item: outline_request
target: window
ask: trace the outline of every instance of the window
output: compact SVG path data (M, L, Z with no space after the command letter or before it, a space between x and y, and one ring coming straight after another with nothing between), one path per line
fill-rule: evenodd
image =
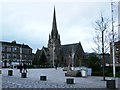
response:
M29 57L30 61L32 58L30 54Z
M7 54L7 59L11 58L11 54Z
M20 54L23 53L24 53L24 52L23 48L20 48Z
M3 45L2 50L3 51L5 51L5 47Z
M7 51L10 52L11 52L11 48L9 47L7 47Z
M13 54L13 58L17 58L17 55L15 54Z
M17 50L17 48L13 48L16 50Z
M116 48L116 54L120 53L119 52L119 48L117 46Z
M25 55L25 60L27 57L27 55Z
M31 50L29 48L28 53L31 54Z
M13 52L14 52L18 49L16 47L13 47Z
M119 49L120 48L116 47L116 51L119 51Z
M5 54L2 53L2 58L4 59L5 58Z

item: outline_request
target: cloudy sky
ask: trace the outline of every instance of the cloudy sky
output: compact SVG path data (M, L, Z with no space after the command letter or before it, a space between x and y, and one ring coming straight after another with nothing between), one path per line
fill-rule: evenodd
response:
M1 0L0 15L1 19L0 20L0 26L2 31L0 32L1 36L2 34L1 41L6 41L10 42L14 40L18 43L23 44L21 43L27 44L32 48L34 53L37 49L37 48L41 49L43 46L47 47L49 35L51 32L52 28L53 12L54 6L55 4L56 14L58 32L60 33L61 45L81 42L82 45L85 52L92 52L91 48L95 45L92 41L92 39L94 31L94 24L96 20L100 18L100 16L102 11L104 16L110 18L111 16L111 10L110 1L108 0L104 0L104 2L100 0L97 2L93 1L89 2L85 0L83 1L85 2L74 0L75 1L70 0L69 2L65 0L60 0L56 1L52 0L51 1L43 0L45 1L39 0L3 0L2 2ZM118 2L118 0L113 1ZM116 12L114 13L117 13L117 9Z

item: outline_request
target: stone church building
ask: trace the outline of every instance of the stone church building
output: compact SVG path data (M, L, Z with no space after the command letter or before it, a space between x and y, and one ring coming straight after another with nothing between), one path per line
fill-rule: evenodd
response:
M35 63L36 61L38 65L38 63L41 64L43 62L39 60L42 60L46 63L43 64L49 65L54 67L57 63L58 66L70 66L68 65L75 66L80 66L85 65L85 55L84 51L80 42L78 43L71 44L61 45L60 34L58 32L56 19L56 15L55 8L54 9L53 19L52 26L52 30L50 36L49 34L48 47L43 47L41 50L37 49L35 56ZM46 59L44 60L42 59ZM39 63L40 61L41 63Z

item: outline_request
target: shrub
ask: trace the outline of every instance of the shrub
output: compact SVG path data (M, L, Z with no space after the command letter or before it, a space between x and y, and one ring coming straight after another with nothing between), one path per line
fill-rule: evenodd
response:
M92 71L92 76L102 76L102 72L98 71L94 71L93 73Z

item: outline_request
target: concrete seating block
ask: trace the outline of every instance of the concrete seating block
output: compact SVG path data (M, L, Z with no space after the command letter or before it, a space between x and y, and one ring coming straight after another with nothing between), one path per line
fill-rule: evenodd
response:
M40 80L45 81L47 80L47 77L45 76L40 76Z
M8 76L13 76L13 70L8 70Z
M0 70L0 74L2 74L2 70Z
M21 78L27 78L27 73L21 73Z
M64 67L63 70L64 71L68 71L69 70L68 67Z
M106 80L106 87L110 89L115 89L116 87L115 80Z
M67 84L74 84L74 79L70 78L67 78L66 81Z

